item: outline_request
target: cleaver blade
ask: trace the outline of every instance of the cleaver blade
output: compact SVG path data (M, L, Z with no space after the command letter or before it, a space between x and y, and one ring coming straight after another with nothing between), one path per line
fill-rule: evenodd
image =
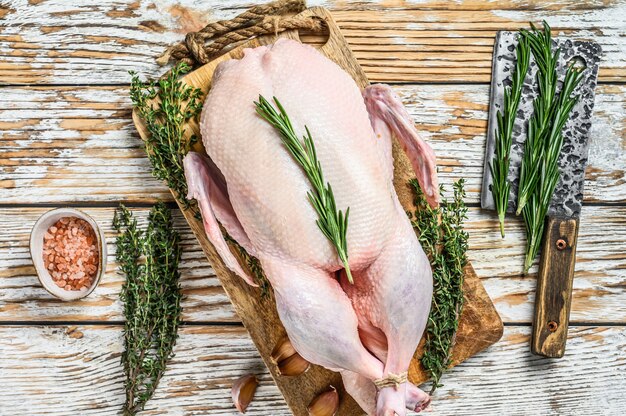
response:
M535 311L531 349L535 354L556 358L563 356L567 337L575 261L576 244L583 198L585 170L587 163L591 126L601 49L596 42L556 38L552 48L561 47L557 71L558 79L563 80L568 65L585 66L583 79L574 92L581 97L572 110L563 131L564 143L559 159L560 178L551 201L544 231L535 302ZM504 99L504 86L511 86L511 72L514 68L518 32L501 31L496 34L493 59L488 130L481 196L481 208L495 210L491 189L492 180L489 165L494 156L496 119L497 111L502 108ZM508 212L515 212L520 170L529 119L533 111L532 102L538 94L536 80L537 66L531 57L530 67L525 80L512 137L511 159L508 178L511 183Z
M579 216L582 205L584 182L584 174L587 162L589 139L601 49L597 43L590 41L576 41L556 38L554 47L561 46L561 51L556 74L561 81L564 77L567 65L571 62L585 65L584 77L574 93L580 95L580 99L573 109L563 131L564 143L559 159L559 165L561 176L550 204L549 215ZM492 70L489 117L481 197L481 208L495 211L491 188L492 181L489 164L493 158L495 146L496 112L502 108L504 99L504 86L511 86L511 73L515 65L515 48L517 44L518 32L498 31L496 37ZM538 93L536 81L537 66L531 55L530 67L525 80L512 137L511 159L508 178L511 182L508 212L514 212L516 207L520 168L523 154L528 122L533 112L532 104Z

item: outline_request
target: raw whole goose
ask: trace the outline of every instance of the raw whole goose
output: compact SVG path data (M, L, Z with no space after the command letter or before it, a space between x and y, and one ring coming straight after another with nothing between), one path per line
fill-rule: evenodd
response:
M200 122L201 135L210 160L194 152L186 156L184 163L190 197L198 200L208 237L228 267L250 283L255 284L230 252L220 230L219 224L252 255L259 259L275 292L279 315L296 350L308 361L342 372L347 390L370 415L405 415L407 406L412 410L420 410L429 397L403 377L424 330L431 302L432 288L431 268L392 185L393 165L390 135L395 134L410 158L419 182L432 206L438 204L438 188L434 155L429 146L420 139L406 110L387 86L373 85L361 91L347 73L311 47L292 40L279 40L272 46L247 49L242 59L225 61L216 69ZM338 209L351 208L347 234L349 261L355 284L348 283L345 273L335 278L342 265L333 247L316 225L317 214L305 195L311 187L306 176L284 147L276 130L256 113L254 102L260 95L278 98L286 110L298 134L302 136L305 124L310 129L326 180L332 184Z

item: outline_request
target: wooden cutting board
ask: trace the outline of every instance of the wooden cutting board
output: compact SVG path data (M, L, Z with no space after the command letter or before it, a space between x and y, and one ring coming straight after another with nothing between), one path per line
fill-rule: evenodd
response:
M306 408L313 398L331 385L337 387L341 398L338 416L353 416L364 414L351 397L345 393L339 374L314 365L309 371L298 377L282 377L278 375L276 366L270 361L270 355L276 343L286 334L276 311L273 295L261 296L261 291L248 285L226 267L205 235L202 222L196 218L194 210L182 211L236 310L294 415L304 416L308 414ZM503 332L502 322L472 266L467 265L465 281L465 302L453 354L453 366L461 362L499 340ZM317 37L306 38L326 56L347 71L361 88L368 86L369 82L328 11L319 6L301 12L301 16L316 16L326 21L329 29L328 38L325 43ZM245 43L185 76L183 82L199 88L205 93L210 89L213 72L219 63L229 59L242 58L244 48L274 43L278 36L264 36ZM393 152L395 168L394 184L404 209L414 211L413 195L406 182L414 176L409 161L398 145L394 140ZM427 377L419 362L422 346L420 344L409 370L409 380L418 385L426 381ZM133 119L141 137L145 140L147 132L141 119L133 111ZM197 122L193 121L185 128L188 134L194 133L200 136ZM298 32L282 32L280 36L300 40ZM195 151L205 152L199 143ZM235 249L231 247L234 254L241 260Z

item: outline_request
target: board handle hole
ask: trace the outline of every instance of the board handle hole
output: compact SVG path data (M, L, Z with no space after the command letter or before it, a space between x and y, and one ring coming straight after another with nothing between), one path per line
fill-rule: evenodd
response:
M567 246L567 242L563 239L562 238L558 240L557 239L556 246L558 250L564 250Z
M549 331L551 332L555 332L558 328L558 323L554 321L549 321L547 325Z
M321 49L328 41L330 37L330 30L328 24L323 24L323 31L312 31L300 29L298 32L298 36L301 42L307 44L311 45L317 49Z

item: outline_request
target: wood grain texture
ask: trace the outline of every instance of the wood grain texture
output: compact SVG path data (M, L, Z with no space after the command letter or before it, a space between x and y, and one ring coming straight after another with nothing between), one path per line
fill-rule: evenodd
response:
M94 293L81 301L68 303L55 301L39 284L28 252L28 236L34 223L48 208L0 208L0 321L120 321L124 318L118 297L123 278L116 273L114 235L111 225L113 208L90 208L83 210L93 217L105 231L109 256L107 273ZM626 207L608 207L584 206L582 211L571 314L571 321L577 323L626 323ZM529 324L532 320L537 267L532 268L529 276L521 275L524 260L525 236L523 222L512 218L507 222L507 238L501 240L497 227L497 217L477 208L471 208L466 226L470 236L468 255L476 271L502 318L507 323ZM192 322L239 322L228 299L195 238L179 211L174 210L174 222L182 237L183 255L181 266L183 294L183 319ZM148 208L133 209L141 224L145 224Z
M183 214L215 271L219 280L254 342L294 415L308 416L307 405L321 392L327 390L329 386L336 386L342 393L343 385L338 374L316 366L297 378L295 382L281 377L270 355L276 345L286 334L276 310L274 297L263 297L259 288L252 288L226 266L207 237L203 223L195 209L182 210ZM498 341L502 335L502 322L470 263L465 272L465 309L460 318L463 323L459 326L458 335L452 358L452 365L456 365ZM369 85L369 81L352 54L344 38L327 10L320 7L313 7L297 15L302 18L311 17L322 19L328 28L328 36L322 44L317 45L318 51L337 64L353 78L359 88L364 88ZM220 63L232 59L243 58L243 49L273 43L279 36L264 36L245 43L182 77L181 81L201 89L204 95L210 90L213 74ZM407 192L409 179L415 176L408 158L397 142L393 139L394 183L400 202L406 210L415 210L413 193ZM427 371L419 362L423 352L418 349L409 368L409 381L420 384L429 378ZM350 416L363 413L349 395L339 402L338 416ZM147 140L149 133L138 112L133 111L133 120L142 139ZM200 136L199 125L193 120L185 125L185 130L188 135ZM280 37L298 39L298 32L284 32ZM196 151L203 153L202 145L198 144ZM233 245L231 251L238 252Z
M465 269L465 276L463 284L464 302L454 345L450 359L452 367L458 365L497 342L501 339L504 329L501 318L493 307L493 303L471 265L469 263ZM420 360L424 353L425 338L422 338L408 371L410 381L418 386L426 382L431 378Z
M0 321L40 321L44 320L57 321L123 321L122 304L119 299L119 294L124 278L117 273L117 264L115 260L115 233L111 224L114 212L113 208L83 210L93 217L103 230L108 244L107 272L94 292L82 301L68 302L59 302L46 292L39 283L30 256L28 244L30 232L37 218L49 209L43 208L0 209L0 294ZM209 263L179 211L174 211L174 227L181 231L181 243L183 251L180 269L181 273L181 282L184 299L183 320L191 321L239 322ZM148 209L132 209L141 227L147 224Z
M257 0L136 0L4 0L0 8L0 204L66 204L95 202L113 207L119 200L142 203L171 198L167 189L151 177L149 166L132 128L127 90L129 68L154 77L162 71L153 60L166 46L213 19L233 17ZM478 202L488 95L488 85L449 85L445 83L488 83L493 36L498 29L516 29L529 22L547 18L557 31L598 41L605 51L599 82L623 82L626 75L625 1L621 0L418 0L309 0L309 4L329 6L370 80L413 84L395 86L422 132L437 151L442 181L447 184L464 175L468 180L469 201ZM504 340L446 374L429 415L555 414L626 414L623 398L626 342L624 327L575 327L576 323L626 325L626 160L625 85L603 85L598 87L585 194L586 202L581 221L567 355L557 362L529 354L530 327L506 327ZM81 327L67 335L67 327L5 326L7 321L122 321L118 294L122 281L110 256L108 273L96 292L82 302L63 304L50 298L36 282L26 243L31 225L47 208L0 208L0 414L115 414L122 404L121 326ZM261 385L248 415L290 415L244 328L195 326L182 329L176 357L146 414L236 415L229 398L229 387L236 378L251 371L261 375ZM470 260L506 323L528 325L532 320L536 266L529 276L521 276L525 240L522 223L514 219L507 222L507 239L498 238L496 217L472 208L467 226L470 233ZM180 213L175 213L176 225L183 232L184 256L182 264L185 320L238 323L232 306ZM107 239L112 243L111 208L85 210L107 227ZM143 220L148 210L136 209Z
M151 176L149 163L140 147L141 143L130 120L131 108L127 87L6 87L0 89L0 198L3 203L59 203L97 201L153 202L158 199L172 200L168 189ZM433 147L438 157L440 181L449 186L455 180L462 177L467 179L468 202L479 202L487 119L488 85L407 85L393 87L408 109L422 135ZM626 85L601 85L597 92L585 185L585 202L626 202L626 160L623 156L626 151Z
M548 360L532 355L528 348L530 327L506 327L502 341L455 368L445 375L429 409L425 414L434 416L551 415L591 415L622 416L626 411L626 403L623 399L626 343L626 327L574 327L570 329L567 354L562 360ZM109 415L118 413L123 401L123 375L119 357L122 349L122 328L118 326L79 326L72 331L66 326L25 327L17 326L0 326L0 414L23 415ZM287 416L291 414L288 410L245 330L239 327L194 326L181 329L174 357L144 415L192 415L237 416L230 399L230 386L240 375L254 373L259 376L260 386L246 414L252 416Z
M426 0L415 2L398 0L358 1L334 0L309 0L309 6L321 5L329 8L370 80L374 82L489 82L493 39L497 30L516 30L532 21L538 23L546 17L556 32L579 38L596 40L602 46L605 56L600 73L600 82L623 80L626 75L626 22L616 17L626 15L626 5L620 0L569 1L561 0L538 1L508 0L503 2ZM72 2L56 0L8 0L0 8L0 54L4 55L0 68L0 84L103 84L128 82L128 70L135 70L155 76L162 71L153 60L168 44L182 39L185 33L202 28L208 21L233 17L257 1L241 0L209 0L200 2L163 0L122 1L118 0L81 0Z
M546 217L541 257L537 282L531 349L533 353L552 358L561 358L565 351L571 304L578 232L580 227L579 218L550 217Z

